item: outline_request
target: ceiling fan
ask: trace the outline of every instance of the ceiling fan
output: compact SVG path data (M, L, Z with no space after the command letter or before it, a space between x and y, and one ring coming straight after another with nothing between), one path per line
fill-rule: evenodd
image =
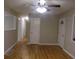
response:
M30 5L34 7L36 7L36 11L40 13L43 13L47 11L52 11L49 9L53 7L56 8L60 8L62 6L58 4L54 4L48 5L46 1L47 0L38 0L36 4L32 4L28 3ZM24 7L26 4L25 2Z
M42 13L47 12L45 11L49 11L51 10L47 8L51 7L60 8L61 6L57 4L47 5L46 1L44 0L39 0L37 4L38 5L34 5L32 6L37 6L37 7L36 11Z
M45 0L39 0L37 4L38 6L43 7L61 7L61 6L57 4L47 5L47 4Z
M35 4L28 3L28 5L35 7L36 7L36 11L40 13L43 13L47 11L51 11L50 8L53 8L51 7L56 8L60 8L62 6L58 4L54 4L48 5L46 1L47 0L38 0L36 4ZM23 5L26 6L26 3Z

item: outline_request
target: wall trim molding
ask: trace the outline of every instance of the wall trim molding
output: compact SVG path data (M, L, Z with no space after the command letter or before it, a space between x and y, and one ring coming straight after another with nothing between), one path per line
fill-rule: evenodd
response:
M75 56L74 56L69 52L65 49L63 47L63 51L67 53L68 55L74 59L75 59Z
M15 43L5 51L4 54L5 55L17 44Z
M58 43L39 43L39 45L58 45Z

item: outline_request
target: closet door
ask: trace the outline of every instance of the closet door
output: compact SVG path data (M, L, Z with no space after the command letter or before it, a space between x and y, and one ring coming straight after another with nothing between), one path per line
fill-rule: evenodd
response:
M58 40L59 44L61 47L65 47L64 46L65 34L65 19L60 19L59 22L59 27Z

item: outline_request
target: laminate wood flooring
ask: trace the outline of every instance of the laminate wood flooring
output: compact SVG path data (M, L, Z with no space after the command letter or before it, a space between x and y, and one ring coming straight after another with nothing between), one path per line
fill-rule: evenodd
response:
M11 52L11 53L5 55L4 58L5 59L73 59L71 57L62 50L63 49L58 46L54 45L41 45L32 44L30 45L25 43L27 42L20 42L16 44L16 45Z

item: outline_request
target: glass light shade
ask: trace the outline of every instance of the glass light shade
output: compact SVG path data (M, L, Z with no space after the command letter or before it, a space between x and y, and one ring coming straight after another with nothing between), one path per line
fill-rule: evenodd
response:
M40 13L44 13L48 10L47 9L43 7L39 7L35 10Z

